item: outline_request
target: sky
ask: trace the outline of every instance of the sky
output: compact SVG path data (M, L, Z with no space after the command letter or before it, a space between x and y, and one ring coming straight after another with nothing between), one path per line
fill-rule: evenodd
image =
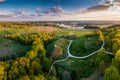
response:
M0 0L0 21L48 21L65 20L107 20L111 21L115 20L116 21L120 21L120 0Z

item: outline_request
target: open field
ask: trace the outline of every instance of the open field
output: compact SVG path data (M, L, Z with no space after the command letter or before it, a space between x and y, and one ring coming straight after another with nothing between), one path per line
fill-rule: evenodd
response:
M37 26L35 27L31 27L31 29L41 32L45 32L49 33L50 32L57 31L58 29L58 28L47 26Z
M53 33L59 36L63 36L74 35L78 37L81 36L85 35L85 34L93 32L95 30L88 30L90 29L86 30L71 30L65 29L61 29L56 31Z

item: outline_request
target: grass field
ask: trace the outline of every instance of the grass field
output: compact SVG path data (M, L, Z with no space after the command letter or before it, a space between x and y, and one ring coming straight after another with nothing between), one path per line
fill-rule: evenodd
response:
M75 35L78 36L76 37L82 36L86 34L94 31L95 30L72 30L64 29L60 29L54 32L54 33L59 36L63 36L72 35L70 34Z

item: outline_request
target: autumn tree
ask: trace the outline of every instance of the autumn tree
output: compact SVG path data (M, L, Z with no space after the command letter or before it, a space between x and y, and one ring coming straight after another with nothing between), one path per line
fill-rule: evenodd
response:
M96 57L95 62L96 66L100 66L99 65L101 61L107 62L109 59L109 55L105 53L105 49L103 47L100 52L99 51Z
M119 49L115 55L115 57L114 61L115 65L118 69L120 72L120 51Z
M0 80L7 80L7 72L6 74L5 70L4 66L1 66L0 64Z
M119 72L114 66L110 66L110 68L107 68L105 72L104 79L107 80L120 80L120 77Z
M99 41L103 42L104 40L104 36L101 30L100 29L97 33L99 37Z
M41 67L40 62L38 62L34 60L35 61L32 61L30 66L30 70L32 70L33 74L38 75L36 74L42 73L42 65Z
M27 75L23 76L22 76L17 80L30 80L30 77Z
M38 76L34 76L31 80L47 80L44 76L39 74Z

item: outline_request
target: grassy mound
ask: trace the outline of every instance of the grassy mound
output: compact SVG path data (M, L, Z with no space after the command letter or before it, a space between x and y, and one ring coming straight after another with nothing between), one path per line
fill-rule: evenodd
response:
M70 50L71 54L75 55L76 56L84 56L89 54L97 50L101 47L101 43L99 42L97 37L96 36L88 37L83 36L73 42L71 45Z

